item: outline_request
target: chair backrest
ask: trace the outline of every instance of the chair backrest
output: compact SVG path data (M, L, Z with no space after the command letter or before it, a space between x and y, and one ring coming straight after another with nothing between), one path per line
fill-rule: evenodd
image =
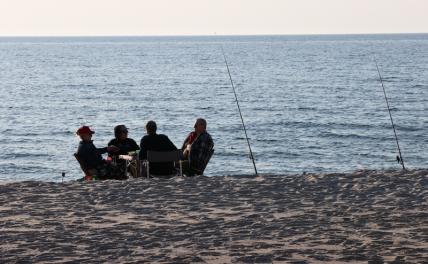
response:
M209 161L214 153L214 149L211 149L208 156L207 157L204 162L206 162L203 165L202 169L199 173L201 174L199 175L203 175L203 173L209 162Z
M181 152L180 150L174 150L172 151L147 151L147 161L150 162L171 162L178 161L180 160Z
M74 156L78 162L82 170L85 174L86 175L90 175L89 171L88 171L84 165L83 161L81 159L77 153L74 153Z
M182 166L181 159L182 153L181 155L181 150L175 150L171 151L147 151L146 167L147 171L146 173L147 177L150 177L150 164L151 162L156 163L167 163L178 162L180 167L180 176L182 176ZM169 173L166 174L169 175Z

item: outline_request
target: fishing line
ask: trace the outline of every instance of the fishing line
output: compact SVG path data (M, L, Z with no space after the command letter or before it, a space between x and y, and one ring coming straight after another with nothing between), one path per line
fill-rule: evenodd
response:
M389 113L390 119L394 133L398 150L399 154L400 155L396 157L399 164L400 163L402 166L403 170L405 170L404 161L402 157L401 151L395 127L391 113L391 112L388 99L386 93L382 77L376 59L374 59L379 76L380 81L383 89L384 96L386 101L387 107Z
M222 53L223 55L230 81L234 93L235 99L240 116L243 127L243 128L248 146L250 154L250 158L252 161L254 168L256 177L258 174L256 166L255 161L250 144L245 125L244 120L242 115L235 88L232 78L229 68L229 66L226 58L225 53L222 46L221 47Z

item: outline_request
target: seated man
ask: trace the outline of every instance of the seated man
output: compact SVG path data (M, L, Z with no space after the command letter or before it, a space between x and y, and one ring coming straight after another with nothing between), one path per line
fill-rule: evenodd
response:
M146 125L146 130L147 134L141 139L140 146L140 160L144 160L147 159L147 151L170 151L177 150L177 148L169 139L166 135L156 133L157 127L156 123L153 121L149 121ZM150 171L150 174L157 175L171 175L176 173L173 163L158 163L152 162L149 167Z
M189 161L183 164L183 174L188 175L186 176L202 175L203 172L208 162L211 157L214 145L212 138L206 130L207 124L206 120L202 118L198 118L195 123L194 127L195 131L190 133L186 138L182 146L183 156Z
M114 158L117 166L121 169L123 174L125 175L126 161L118 158L119 155L128 155L130 151L131 153L140 149L136 142L132 138L128 138L128 128L124 125L119 125L114 128L114 132L115 138L111 140L108 144L108 146L116 146L118 149L118 151L111 153L109 153L109 157ZM137 168L135 166L131 166L127 168L131 174L136 178L137 173L136 172Z
M108 152L113 152L118 150L118 148L114 146L111 146L103 148L96 148L92 140L92 136L95 132L91 130L88 126L82 126L75 132L82 140L79 144L78 149L76 154L86 171L91 174L86 176L90 176L95 177L99 179L112 179L120 177L117 175L114 167L107 163L103 159L101 154Z

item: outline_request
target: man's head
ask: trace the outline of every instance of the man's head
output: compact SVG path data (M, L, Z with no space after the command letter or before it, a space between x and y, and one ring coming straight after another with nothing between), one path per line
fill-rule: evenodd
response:
M91 130L88 126L81 126L76 132L77 135L84 141L90 141L92 137L92 133L93 135L95 132Z
M126 139L128 134L128 130L126 126L124 125L119 125L114 128L114 130L115 138L118 139L122 140Z
M195 123L194 127L197 134L201 134L206 131L207 125L207 124L206 120L202 118L198 118Z
M146 127L147 134L151 135L155 135L156 134L157 126L155 122L151 120L147 122Z

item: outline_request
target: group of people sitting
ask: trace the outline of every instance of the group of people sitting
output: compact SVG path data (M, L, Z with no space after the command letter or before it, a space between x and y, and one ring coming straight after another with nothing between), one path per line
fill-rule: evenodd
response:
M139 167L126 166L126 160L120 159L121 155L127 155L131 153L138 153L138 161L147 160L147 151L173 151L178 149L165 134L157 134L157 124L153 121L148 121L145 127L147 134L141 139L140 146L133 139L128 137L128 128L124 125L119 125L114 128L114 132L115 138L108 143L107 147L101 148L96 148L92 140L92 136L95 132L87 126L82 126L75 132L81 139L77 151L75 155L79 162L85 174L85 179L127 179L127 169L132 175L136 176L145 171ZM208 124L204 118L198 118L195 123L193 130L185 139L180 151L183 174L187 176L201 175L203 172L212 154L214 145L212 138L206 129ZM177 170L176 165L169 163L154 163L150 164L150 175L174 175ZM102 154L108 153L108 159L103 159Z

